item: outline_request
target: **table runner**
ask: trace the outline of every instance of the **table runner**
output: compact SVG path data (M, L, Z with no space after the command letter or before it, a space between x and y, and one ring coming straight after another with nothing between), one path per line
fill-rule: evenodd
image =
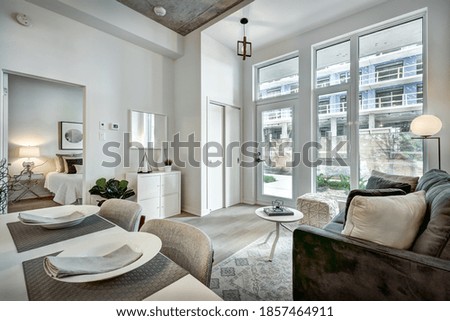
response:
M38 258L23 262L23 266L29 301L133 301L142 300L188 274L188 272L159 252L155 257L148 262L137 268L120 276L111 279L100 281L84 283L67 283L58 281L53 279L46 274L43 268L43 257Z
M74 226L61 229L46 229L40 226L26 225L19 222L7 223L8 228L15 244L18 252L22 252L70 239L95 232L114 227L115 225L97 215L91 215L85 219L79 224Z

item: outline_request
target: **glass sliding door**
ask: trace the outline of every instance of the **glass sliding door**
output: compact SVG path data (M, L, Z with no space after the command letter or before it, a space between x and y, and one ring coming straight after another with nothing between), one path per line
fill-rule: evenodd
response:
M359 68L360 72L359 89L359 133L360 179L362 183L366 182L372 170L377 170L401 175L420 176L423 171L423 164L422 141L411 139L410 124L413 119L422 113L423 107L423 75L422 54L423 50L422 27L422 19L417 19L359 37Z

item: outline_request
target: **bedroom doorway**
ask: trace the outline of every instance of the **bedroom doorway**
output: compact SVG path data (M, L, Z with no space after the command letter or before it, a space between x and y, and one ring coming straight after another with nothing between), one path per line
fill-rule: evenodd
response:
M69 149L61 143L64 137L70 140L83 138L84 87L59 81L11 72L5 72L3 76L3 92L1 152L0 158L6 158L8 162L9 181L8 186L8 212L13 212L45 207L63 205L73 203L80 203L83 192L83 174L67 175L67 169L62 169L58 164L61 159L58 155L64 155L81 158L79 162L83 163L83 156L82 143L74 146L78 149ZM77 126L78 132L73 131L73 135L65 136L62 130L62 124ZM49 178L55 174L67 176L68 181L60 177L49 184Z

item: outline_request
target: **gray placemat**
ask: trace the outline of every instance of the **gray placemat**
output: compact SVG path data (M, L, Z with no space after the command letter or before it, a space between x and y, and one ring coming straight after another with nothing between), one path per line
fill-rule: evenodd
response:
M135 269L120 276L111 279L100 281L84 283L67 283L55 280L47 275L43 268L43 257L38 258L23 262L23 266L29 301L133 301L142 300L184 276L189 273L159 252L152 260Z
M114 227L115 225L97 215L91 215L85 219L79 224L74 226L61 229L48 229L38 226L26 225L19 222L7 223L8 228L19 253L51 244L88 234Z

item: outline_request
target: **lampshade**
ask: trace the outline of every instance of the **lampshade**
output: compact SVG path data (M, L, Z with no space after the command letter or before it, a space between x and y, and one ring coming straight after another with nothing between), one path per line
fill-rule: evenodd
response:
M40 155L40 151L39 147L35 146L23 146L19 148L19 157L22 158L26 158L39 157Z
M440 119L433 115L422 115L415 118L411 123L410 128L413 133L419 136L428 137L434 135L440 131L442 127L442 123Z

